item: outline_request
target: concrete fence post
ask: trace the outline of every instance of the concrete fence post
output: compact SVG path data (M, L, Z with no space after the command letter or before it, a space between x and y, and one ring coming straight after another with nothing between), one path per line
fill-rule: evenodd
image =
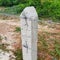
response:
M32 6L28 7L26 7L22 12L20 16L20 21L21 21L20 25L21 23L21 36L22 44L22 48L23 60L37 60L37 39L38 41L37 37L38 23L38 16L36 11L34 7Z

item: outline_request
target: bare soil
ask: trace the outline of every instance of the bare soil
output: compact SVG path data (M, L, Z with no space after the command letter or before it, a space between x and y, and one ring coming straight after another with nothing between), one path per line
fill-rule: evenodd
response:
M50 24L46 22L48 21L44 21L44 23L40 23L38 26L38 57L42 59L43 60L53 60L51 59L55 57L51 55L50 52L51 50L52 52L55 48L54 43L55 45L55 41L58 41L56 42L60 43L60 24L58 23L54 23ZM1 19L0 22L0 35L2 35L2 37L6 37L6 40L4 42L6 43L7 41L8 45L9 43L11 47L12 45L13 50L16 50L17 48L21 48L21 36L20 32L15 32L15 28L18 27L20 27L20 21L21 20L17 19L12 18L14 19L9 18L8 20L8 17L6 21L6 19L4 20ZM59 57L58 60L60 59ZM4 39L3 38L3 40L4 40ZM44 44L45 44L45 45L44 46Z

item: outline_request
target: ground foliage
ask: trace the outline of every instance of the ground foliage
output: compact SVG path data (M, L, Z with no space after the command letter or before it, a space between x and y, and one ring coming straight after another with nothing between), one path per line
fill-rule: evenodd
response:
M7 0L3 1L5 0L0 0L0 6L7 6L5 10L4 8L4 12L14 14L20 14L25 7L30 6L34 6L36 9L39 16L40 17L45 18L49 18L54 20L57 21L60 19L60 0L23 0L25 1L21 0Z

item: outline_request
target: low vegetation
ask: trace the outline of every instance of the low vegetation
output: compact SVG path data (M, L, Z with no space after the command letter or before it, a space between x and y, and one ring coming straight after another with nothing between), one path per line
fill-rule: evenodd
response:
M16 27L15 32L20 32L21 30L21 28L20 27Z
M0 6L11 6L19 4L19 2L22 0L7 0L3 1L5 0L0 0Z
M60 21L60 0L23 0L25 1L19 0L7 0L3 1L5 0L0 0L0 6L8 6L2 11L0 11L0 12L12 14L20 14L25 7L30 6L34 6L36 9L38 13L40 19L41 18L48 18L53 20L54 21Z
M16 50L17 51L13 54L16 56L16 60L23 60L22 57L22 51L23 50L20 49Z
M1 35L0 36L0 41L2 41L2 39L3 39Z
M39 38L38 36L39 39L38 44L38 60L56 60L54 59L59 60L60 58L60 42L58 38L58 41L54 35L56 34L52 35L51 33L44 32L41 34L42 33L38 34ZM59 35L58 33L56 36Z

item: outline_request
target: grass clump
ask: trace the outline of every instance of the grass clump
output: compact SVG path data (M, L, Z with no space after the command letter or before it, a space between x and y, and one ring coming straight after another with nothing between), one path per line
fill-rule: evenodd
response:
M2 41L2 39L3 39L1 35L0 36L0 41Z
M21 49L17 49L17 51L13 54L16 56L16 60L23 60L22 57L22 50Z
M20 27L16 27L15 30L15 32L20 32L21 30L21 28Z

